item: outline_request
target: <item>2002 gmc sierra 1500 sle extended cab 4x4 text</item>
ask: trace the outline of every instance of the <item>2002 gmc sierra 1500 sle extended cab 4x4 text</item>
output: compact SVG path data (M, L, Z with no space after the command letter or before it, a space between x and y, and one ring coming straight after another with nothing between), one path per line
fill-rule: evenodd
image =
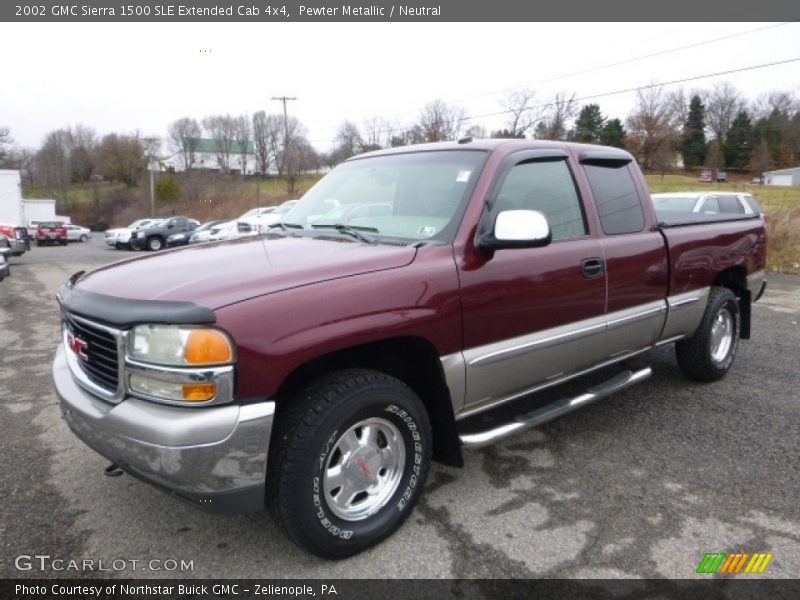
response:
M641 173L631 155L620 149L547 141L470 140L404 147L353 157L323 178L280 222L258 237L178 249L73 275L59 290L64 339L54 359L54 380L66 421L77 436L123 471L157 485L200 508L223 513L254 511L271 506L283 528L297 544L322 557L339 558L359 552L390 535L408 516L422 492L431 459L461 466L463 448L485 445L544 422L648 377L650 368L626 365L627 359L660 345L674 343L680 368L689 378L710 383L729 371L740 339L750 337L750 306L765 289L766 237L761 215L656 214ZM614 364L613 376L578 395L535 407L482 431L468 425L481 413ZM389 209L348 219L336 218L359 205L388 205Z

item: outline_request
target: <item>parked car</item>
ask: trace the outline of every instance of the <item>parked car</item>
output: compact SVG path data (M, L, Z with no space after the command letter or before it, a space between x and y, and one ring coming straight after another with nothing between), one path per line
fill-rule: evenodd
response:
M199 225L198 221L181 216L169 218L159 222L153 223L143 228L138 229L132 236L130 240L130 247L137 250L147 249L153 251L158 251L165 247L167 238L173 234L193 231Z
M10 275L10 270L9 257L11 253L10 248L0 246L0 281L4 280L4 279Z
M0 224L0 235L7 237L7 246L10 250L10 256L20 256L30 249L30 240L27 234L27 228L20 226L16 226L12 224Z
M401 526L422 494L432 459L462 467L464 450L495 443L649 378L646 351L674 343L678 367L688 379L713 383L731 370L740 340L751 336L751 306L765 290L766 240L764 222L757 213L710 220L700 214L657 216L634 156L617 148L538 140L468 140L394 148L352 157L320 180L288 214L282 229L238 243L208 244L75 274L58 291L65 337L55 356L52 375L66 423L82 441L120 468L203 509L221 513L252 512L271 506L284 530L300 547L325 558L342 558L374 546ZM343 204L386 202L393 212L354 224L308 222L334 197ZM572 381L556 400L530 395ZM636 468L636 456L614 455L617 470Z
M72 224L66 225L68 241L72 241L87 242L91 237L91 229Z
M259 220L259 230L262 231L281 220L283 216L287 214L300 200L295 199L293 200L289 200L281 204L273 211L260 217Z
M47 221L45 222L39 222L35 237L37 246L45 244L56 244L67 245L68 239L67 229L65 223L60 221Z
M106 245L113 247L117 249L130 248L130 239L133 232L161 220L153 218L138 219L125 228L117 228L105 230L105 241Z
M699 182L707 183L716 182L727 182L727 174L725 171L710 169L703 169L698 178Z
M189 243L200 243L209 241L209 238L211 234L211 230L216 226L226 222L225 220L214 220L202 224L194 230L190 232Z
M711 192L697 191L695 192L682 192L658 193L651 196L657 213L676 212L682 212L712 214L743 214L747 215L758 214L764 216L763 211L754 196L748 193L730 192Z
M208 241L214 241L227 240L254 235L258 233L257 229L249 223L234 220L220 223L216 225L209 230Z
M266 215L269 215L274 213L277 207L273 206L268 207L260 207L252 209L243 214L236 220L240 222L245 222L250 224L254 229L259 230L264 226L263 220Z

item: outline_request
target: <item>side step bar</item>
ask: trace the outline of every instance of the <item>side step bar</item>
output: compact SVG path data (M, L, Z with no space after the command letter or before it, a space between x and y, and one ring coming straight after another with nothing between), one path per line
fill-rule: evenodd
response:
M580 408L606 396L640 382L650 377L652 373L650 366L634 372L627 370L573 398L565 398L539 408L515 418L514 421L487 431L459 435L461 443L465 448L478 448L493 444L501 440L533 427L537 426Z

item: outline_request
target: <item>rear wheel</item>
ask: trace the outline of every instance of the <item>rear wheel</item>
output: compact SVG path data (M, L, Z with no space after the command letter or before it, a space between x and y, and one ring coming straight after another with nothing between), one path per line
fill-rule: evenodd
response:
M279 415L269 462L268 485L269 501L282 527L296 544L323 558L343 558L360 552L383 540L396 530L410 514L422 491L429 467L432 441L429 419L422 401L405 383L381 373L357 368L333 373L317 381L289 402L287 412Z
M740 331L740 316L738 300L731 290L715 286L711 291L705 312L695 335L691 338L677 342L675 346L679 367L685 376L699 381L710 382L721 379L729 370L733 362L738 346Z
M153 251L157 251L163 248L164 244L162 239L158 236L154 236L147 239L147 246L149 250Z

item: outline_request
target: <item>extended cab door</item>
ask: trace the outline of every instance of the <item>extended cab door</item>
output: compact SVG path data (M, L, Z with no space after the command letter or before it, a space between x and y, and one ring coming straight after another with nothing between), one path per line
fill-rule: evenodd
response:
M637 352L653 345L659 339L666 319L667 307L666 299L669 277L666 242L655 226L655 216L638 168L630 162L630 156L621 157L601 151L585 151L579 158L594 200L602 233L601 242L606 269L607 285L607 315L608 329L604 344L605 360L615 359Z
M501 164L487 194L484 216L492 222L501 211L519 209L539 210L549 219L553 241L546 247L495 250L492 256L468 251L459 266L462 299L466 377L465 412L511 398L597 363L604 353L601 341L605 327L606 278L600 242L590 231L566 151L555 149L521 151L512 154Z

